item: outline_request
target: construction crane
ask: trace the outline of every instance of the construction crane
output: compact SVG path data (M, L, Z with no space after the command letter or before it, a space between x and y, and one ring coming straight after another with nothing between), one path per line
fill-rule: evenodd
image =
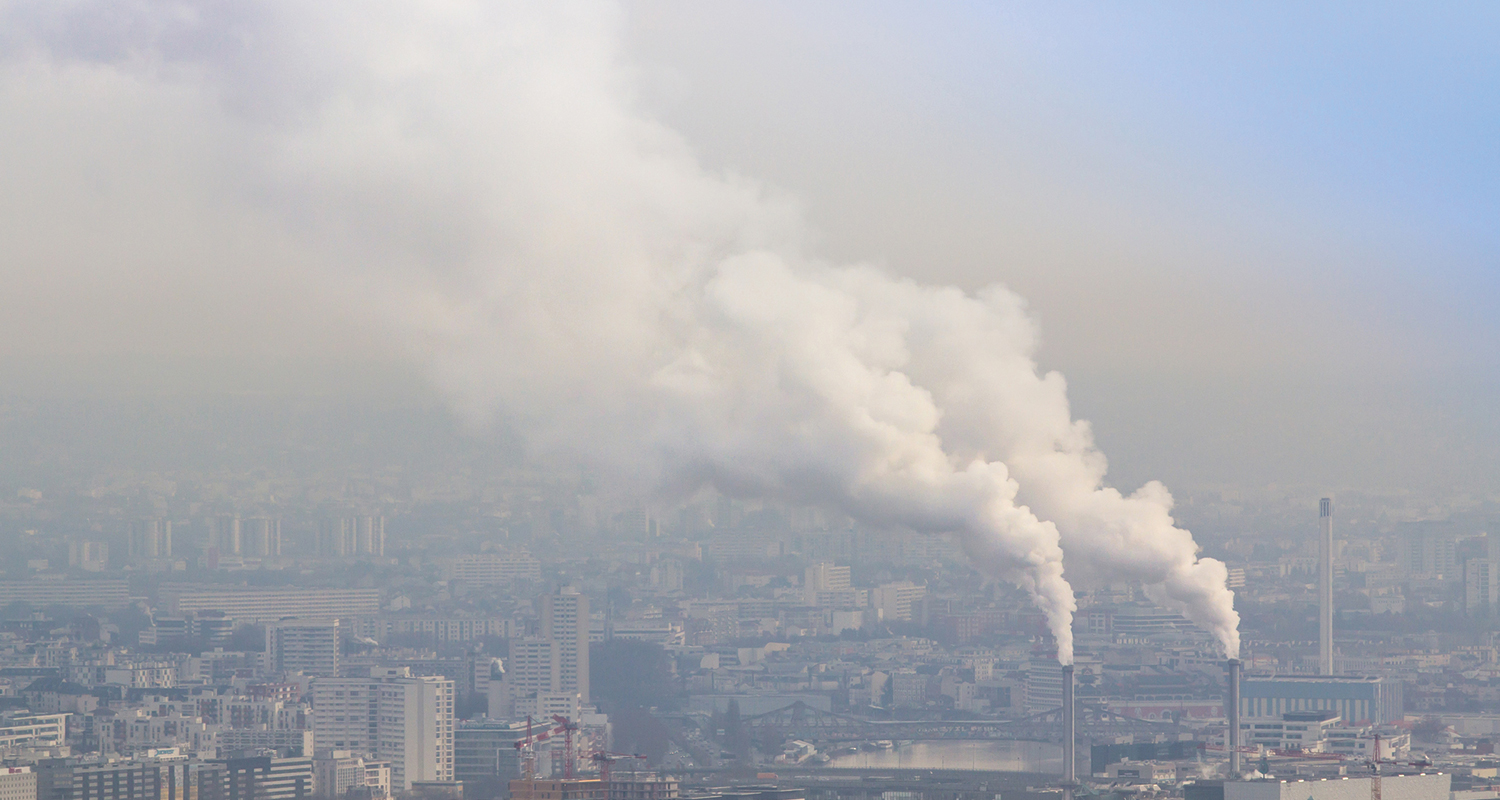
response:
M605 785L607 791L610 780L611 766L614 762L629 759L645 760L647 756L639 754L629 754L597 751L590 755L590 759L597 767L601 780Z
M532 729L533 723L532 717L528 714L526 736L513 744L520 756L523 778L528 781L535 780L535 744L546 740L559 733L566 733L570 762L571 760L571 732L564 723L551 729L534 734ZM571 764L567 768L567 777L571 778ZM562 720L565 724L567 719L555 716L553 720ZM574 725L573 730L578 726Z
M1384 759L1381 755L1381 739L1377 733L1374 737L1372 756L1368 761L1371 771L1371 800L1382 800L1382 775L1380 769L1382 764L1412 766L1421 769L1431 766L1432 762L1424 757L1411 761L1399 761L1392 759Z
M575 764L574 733L580 729L579 725L565 717L558 715L553 715L552 720L558 724L554 731L563 731L565 738L565 749L564 778L570 780L575 778Z

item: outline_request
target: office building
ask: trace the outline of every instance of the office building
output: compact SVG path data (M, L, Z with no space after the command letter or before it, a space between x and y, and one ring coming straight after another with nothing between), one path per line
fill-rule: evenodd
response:
M390 796L390 766L388 762L368 760L347 750L320 751L313 761L316 797L330 799L343 798L353 791L358 797L367 793L372 799Z
M581 712L580 696L575 692L533 692L515 696L513 700L513 717L518 718L530 717L537 720L550 720L556 715L572 720L580 720Z
M228 728L219 730L217 734L217 743L220 752L225 753L248 751L275 750L288 755L305 755L315 752L315 736L312 730L285 728L270 728L262 724L256 727L246 728Z
M38 580L34 581L0 581L0 606L21 602L37 607L49 605L59 605L83 608L98 606L108 609L117 609L129 605L130 599L128 583L123 580Z
M649 584L652 588L669 592L684 591L685 571L682 561L675 559L664 559L651 565L649 576Z
M288 588L274 589L221 589L202 587L178 587L162 588L161 595L169 613L175 616L208 611L216 611L241 622L252 624L271 622L287 617L312 617L335 618L359 615L373 616L379 613L380 593L377 589Z
M51 714L10 713L0 718L0 751L21 747L49 747L65 744L67 736L67 713Z
M1243 677L1241 692L1241 717L1279 717L1286 712L1320 710L1334 711L1348 724L1388 724L1403 719L1401 682L1373 676L1323 676L1296 675L1271 677Z
M337 676L340 658L341 631L339 619L309 619L293 618L266 624L265 665L272 673L287 673L300 672L310 675Z
M222 765L191 762L185 759L130 759L112 762L77 763L70 759L54 759L43 762L37 767L39 796L48 795L47 800L171 800L225 800L225 773Z
M129 541L129 555L133 558L143 558L147 559L170 558L172 554L172 521L158 517L138 521L132 526Z
M232 617L218 611L201 611L194 614L190 622L190 628L194 637L200 640L209 647L223 647L228 645L236 626L236 620Z
M837 566L828 562L821 562L806 568L804 575L804 602L810 605L820 605L818 598L820 592L851 592L850 566Z
M1430 523L1422 522L1399 526L1397 536L1398 542L1397 559L1399 567L1403 573L1410 577L1458 579L1460 576L1456 559L1456 536L1451 526L1444 523Z
M519 752L514 745L526 736L527 726L524 721L506 722L486 720L462 723L455 732L454 745L455 770L454 779L464 783L467 791L477 792L477 796L498 796L500 788L521 777Z
M208 518L205 522L207 535L205 544L208 551L217 556L238 556L242 554L243 545L241 519L235 514L221 514Z
M480 584L504 583L516 580L528 580L539 581L541 577L541 562L528 552L499 554L495 553L465 554L449 560L444 567L449 580Z
M454 681L438 676L413 677L407 669L372 669L371 677L347 677L317 678L311 683L314 700L314 730L319 747L348 751L390 762L393 790L408 790L414 781L453 781Z
M1272 749L1313 753L1323 752L1328 733L1341 725L1341 717L1335 712L1330 710L1289 711L1277 717L1241 719L1242 744L1253 746L1264 746Z
M17 767L0 767L0 800L37 800L37 776L28 765Z
M245 520L242 526L241 539L242 554L252 556L267 558L280 556L282 551L281 530L281 520L276 518L258 517Z
M1324 780L1264 780L1212 782L1218 791L1213 794L1225 800L1367 800L1376 796L1370 777L1335 777ZM1381 778L1382 796L1396 800L1451 800L1451 775L1443 773L1388 776ZM1190 792L1185 795L1190 798L1206 796Z
M921 621L920 605L927 593L926 587L907 581L903 581L888 584L869 590L868 601L871 607L878 610L881 619L888 621Z
M1464 561L1464 611L1471 616L1481 617L1490 616L1500 609L1500 580L1497 580L1496 570L1497 562L1487 558L1472 558Z
M574 589L568 588L543 598L541 636L556 642L558 647L559 677L556 691L577 693L584 704L590 703L589 682L590 669L589 658L589 604L587 596Z
M1188 628L1192 625L1178 613L1150 605L1126 605L1115 608L1107 614L1108 620L1102 625L1110 632L1120 636L1137 637L1176 632Z
M215 761L225 767L224 788L224 800L309 800L313 797L314 783L312 758L307 756L281 757L263 755L248 757L231 757Z
M318 555L332 557L384 556L386 542L385 517L378 515L353 515L324 520L318 534L317 549Z
M69 566L76 567L89 572L100 572L108 567L109 557L109 548L107 543L102 541L79 541L75 540L68 543L69 561Z
M393 635L418 635L428 637L435 642L464 642L490 636L511 639L517 637L517 627L514 619L495 616L429 616L392 615L372 617L361 617L346 621L351 634L383 642Z
M560 647L555 640L537 637L511 639L503 675L499 681L492 681L488 689L488 717L499 719L508 718L516 714L516 702L518 698L544 693L559 692L561 684L561 668Z

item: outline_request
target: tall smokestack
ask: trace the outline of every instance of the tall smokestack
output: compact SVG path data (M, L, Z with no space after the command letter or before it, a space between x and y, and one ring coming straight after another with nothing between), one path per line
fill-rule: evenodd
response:
M1063 782L1065 787L1072 787L1076 782L1076 723L1074 666L1070 664L1062 667L1063 685L1063 701L1062 712L1064 720L1063 767Z
M1239 659L1229 659L1227 663L1228 673L1227 713L1228 725L1228 734L1226 740L1230 755L1229 779L1237 779L1241 772L1241 761L1240 744L1241 740L1240 721L1240 693L1241 663Z
M1321 498L1319 510L1319 674L1330 675L1334 673L1333 656L1333 528L1332 505L1330 498Z

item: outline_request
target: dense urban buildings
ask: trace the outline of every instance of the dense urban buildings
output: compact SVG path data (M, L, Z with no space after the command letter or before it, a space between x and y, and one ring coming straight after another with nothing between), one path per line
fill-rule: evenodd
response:
M528 797L666 800L813 791L820 764L872 771L934 751L953 762L973 738L944 744L956 726L1011 755L991 768L1054 772L1066 683L1043 619L1027 595L975 573L957 542L868 527L831 513L710 498L641 516L642 503L623 499L616 508L561 475L538 484L528 472L500 490L451 478L461 489L412 486L413 496L467 497L464 503L388 498L356 513L246 499L240 512L202 512L162 494L154 512L46 545L40 535L12 539L20 558L0 586L0 757L0 791L19 800L203 800ZM1496 646L1495 541L1482 518L1373 525L1357 501L1341 501L1339 528L1328 524L1333 505L1317 499L1208 541L1226 564L1244 620L1239 716L1240 771L1316 780L1356 774L1380 753L1393 797L1421 757L1439 762L1461 792L1483 791L1491 743L1500 742L1500 653ZM1074 626L1080 781L1152 785L1169 796L1226 798L1249 789L1216 787L1202 772L1225 777L1229 716L1223 654L1208 633L1154 600L1149 587L1115 585L1078 594ZM31 501L4 512L43 527L52 506ZM737 776L776 775L757 788L730 788Z

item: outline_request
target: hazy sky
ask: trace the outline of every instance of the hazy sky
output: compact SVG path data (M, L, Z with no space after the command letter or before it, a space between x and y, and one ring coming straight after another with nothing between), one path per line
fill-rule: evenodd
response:
M631 30L648 105L689 137L712 164L731 165L794 191L838 257L879 259L903 273L970 286L1000 280L1028 297L1042 325L1042 362L1068 373L1078 413L1090 418L1123 483L1157 474L1175 485L1228 482L1432 488L1453 482L1494 492L1499 460L1500 352L1500 9L1480 2L1425 8L1396 4L1011 4L785 3L679 5L647 2L635 6Z
M1067 373L1077 413L1089 418L1123 485L1158 476L1179 487L1219 483L1493 489L1500 474L1500 350L1500 229L1500 7L1490 4L1405 5L630 2L616 20L629 79L616 88L681 136L707 167L754 178L801 206L820 254L834 261L872 261L906 276L973 289L1000 281L1027 297L1042 329L1041 365ZM220 184L255 185L240 175L265 115L207 112L195 79L149 80L174 66L138 69L140 33L105 4L59 28L33 3L2 4L0 231L0 377L9 391L57 390L47 374L100 370L111 388L141 369L162 386L193 390L270 386L368 389L351 364L391 366L391 381L419 381L375 321L339 301L341 277L309 269L282 227L252 215L221 213ZM256 93L275 54L216 60L219 102L279 105ZM164 4L190 17L234 16L219 5ZM199 36L180 50L230 50L245 43ZM82 70L44 54L65 51L114 68Z

